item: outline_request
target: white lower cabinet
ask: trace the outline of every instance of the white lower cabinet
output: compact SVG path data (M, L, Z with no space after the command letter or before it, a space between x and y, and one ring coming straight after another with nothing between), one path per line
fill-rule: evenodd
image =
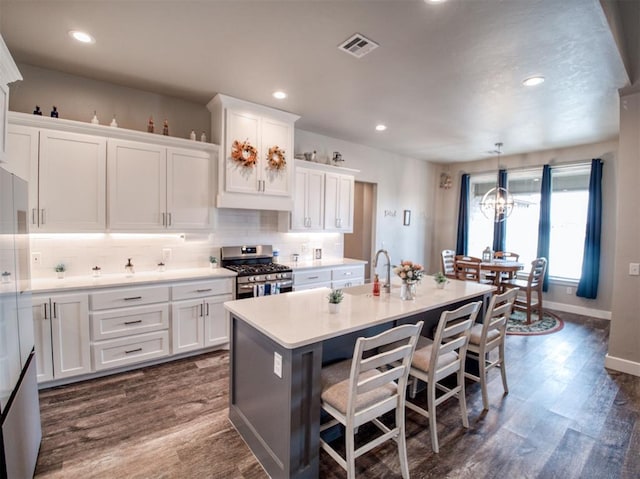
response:
M147 287L119 288L95 292L90 295L91 303L91 346L93 366L96 371L128 365L169 355L169 313L168 309L169 287L164 285Z
M91 372L89 323L88 304L88 294L77 294L43 295L33 295L33 312L38 380L40 382L70 377Z
M232 292L232 280L226 279L195 282L178 285L172 288L172 303L171 308L172 328L172 353L176 354L222 344L228 342L228 317L221 303L233 299Z
M301 271L295 271L293 275L294 280L293 291L299 291L322 287L328 287L334 289L340 289L358 285L364 284L365 280L364 275L364 264L359 264L355 265L327 267L312 268Z

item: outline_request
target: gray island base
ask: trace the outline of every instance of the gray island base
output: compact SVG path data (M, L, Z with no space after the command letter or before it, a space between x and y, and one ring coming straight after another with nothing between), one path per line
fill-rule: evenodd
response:
M451 309L473 300L481 300L486 304L494 288L476 283L452 281L442 291L426 277L418 288L417 297L414 301L402 301L399 296L399 288L393 288L391 293L375 297L370 294L371 284L345 289L345 298L337 314L329 314L327 296L330 290L323 288L280 295L231 301L224 304L231 316L230 353L230 395L229 418L271 478L317 478L319 469L320 377L322 365L351 356L357 336L369 336L398 324L425 320L422 335L430 336L442 310Z

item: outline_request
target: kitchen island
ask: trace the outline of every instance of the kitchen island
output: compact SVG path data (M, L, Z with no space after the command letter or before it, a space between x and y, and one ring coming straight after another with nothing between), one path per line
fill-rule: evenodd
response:
M351 355L357 337L370 335L403 322L426 321L422 333L428 337L442 310L452 309L473 300L487 301L495 288L477 283L451 280L445 289L438 289L428 276L417 289L417 298L412 301L401 301L399 285L393 287L391 293L375 297L371 293L371 284L345 289L345 297L337 314L329 314L327 296L330 290L326 288L226 302L225 306L231 315L230 395L229 418L271 478L317 478L319 466L320 374L322 365Z

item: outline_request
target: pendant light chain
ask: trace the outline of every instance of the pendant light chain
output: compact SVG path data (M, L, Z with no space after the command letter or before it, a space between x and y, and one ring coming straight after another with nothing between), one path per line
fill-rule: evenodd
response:
M495 187L490 190L484 195L480 204L481 211L486 218L492 220L497 223L503 221L512 213L514 205L514 201L513 197L506 188L500 186L499 178L500 172L500 160L501 150L503 143L499 142L495 144L496 148L498 168L498 178Z

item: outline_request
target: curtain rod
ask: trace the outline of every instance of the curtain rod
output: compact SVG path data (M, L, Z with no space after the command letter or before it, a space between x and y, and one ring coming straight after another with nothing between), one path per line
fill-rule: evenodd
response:
M585 165L590 165L592 160L577 160L569 162L560 162L554 164L553 160L548 163L552 169L558 169L563 167L567 167ZM520 166L512 168L508 168L502 167L499 169L504 169L508 172L527 170L542 169L544 164L540 165ZM498 169L491 170L485 170L470 172L463 170L457 170L463 174L467 173L477 175L489 174L498 173ZM605 164L605 159L604 161L601 157L600 160Z

